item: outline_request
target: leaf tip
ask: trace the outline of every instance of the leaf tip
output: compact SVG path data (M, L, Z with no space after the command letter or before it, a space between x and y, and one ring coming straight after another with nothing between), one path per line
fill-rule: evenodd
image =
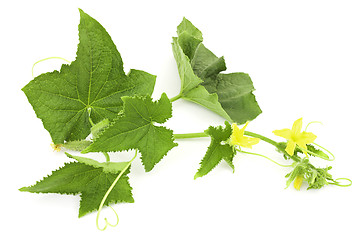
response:
M78 8L78 10L80 14L81 15L86 13L80 8Z
M28 187L24 187L17 189L22 192L27 192L28 191Z
M95 143L93 143L91 144L81 151L80 152L81 154L85 154L88 153L93 152L93 144Z
M92 19L92 17L85 12L80 8L78 8L80 15L80 21L83 19L88 19L88 18Z
M152 165L144 164L143 162L144 169L146 173L149 172L154 168L155 164L151 166Z
M194 180L195 180L200 177L201 177L203 176L198 173L197 172L194 176Z
M80 15L80 17L81 19L84 15L88 15L80 8L78 8L79 13Z
M79 153L84 154L91 152L91 149L90 151L88 146L87 148L86 148Z

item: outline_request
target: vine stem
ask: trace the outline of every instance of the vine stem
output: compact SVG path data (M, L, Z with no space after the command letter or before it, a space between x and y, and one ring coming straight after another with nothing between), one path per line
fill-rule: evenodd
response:
M206 133L204 132L201 132L197 133L192 133L178 134L174 134L174 138L177 139L195 138L205 137L209 137L210 136ZM270 139L266 137L259 134L253 133L254 132L245 131L244 134L245 135L252 137L258 138L270 144L276 146L274 147L278 147L278 143L277 142Z
M244 134L245 135L252 137L261 139L261 140L266 142L276 147L277 148L279 148L279 146L278 142L275 141L262 135L255 133L247 131L245 131Z
M117 183L121 177L125 172L131 165L135 158L136 158L138 152L137 149L133 158L132 158L124 168L118 175L114 181L105 194L99 206L97 215L96 220L96 225L99 230L104 231L108 226L115 227L119 222L119 218L115 210L110 206L111 210L112 209L116 216L117 220L116 224L110 224L107 219L107 218L104 219L106 224L105 227L101 228L99 226L99 221L100 213L107 198L110 193Z
M271 139L259 134L248 131L246 131L245 130L244 135L251 137L259 138L261 140L270 144L274 146L280 151L288 157L292 159L297 162L299 162L302 160L294 155L292 156L290 156L284 149L280 148L279 143ZM198 133L194 133L178 134L174 134L174 138L177 139L197 138L204 137L210 137L205 132L202 132Z

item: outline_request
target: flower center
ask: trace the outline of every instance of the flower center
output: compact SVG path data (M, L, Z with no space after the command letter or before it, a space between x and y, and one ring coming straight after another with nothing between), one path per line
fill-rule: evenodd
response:
M295 142L297 142L298 139L299 141L299 136L293 133L291 135L291 140Z

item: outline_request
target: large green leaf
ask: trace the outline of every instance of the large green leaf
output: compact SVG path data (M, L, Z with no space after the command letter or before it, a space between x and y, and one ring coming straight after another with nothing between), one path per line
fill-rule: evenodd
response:
M173 38L173 44L172 42L174 56L177 63L179 73L181 81L181 87L180 94L182 98L199 104L218 114L228 120L242 124L257 117L262 112L257 103L253 93L254 87L249 75L241 72L226 74L220 73L226 70L226 65L223 57L218 57L214 54L202 44L203 39L201 33L191 22L184 18L178 27L178 37Z
M65 166L55 171L49 176L38 182L34 186L20 188L21 191L36 193L49 193L70 194L72 195L81 194L81 198L79 212L79 217L80 217L99 208L99 206L105 194L118 175L117 173L107 171L101 166L94 167L94 165L77 162L73 162L69 163L66 163ZM122 202L134 202L131 191L132 189L129 184L127 175L129 172L129 168L120 178L108 196L105 202L105 205ZM121 168L117 168L118 172L122 170Z
M30 82L22 89L33 107L36 114L42 121L44 126L49 132L55 144L59 144L65 141L70 141L84 139L89 135L91 126L89 119L89 111L92 122L96 123L105 118L110 119L114 119L122 108L123 103L121 99L122 96L145 95L151 95L155 84L155 76L139 70L131 70L127 76L124 72L122 59L117 49L106 30L94 19L80 9L79 42L76 60L69 65L63 65L60 71L51 72L40 75Z
M153 123L163 123L172 116L172 106L165 93L157 102L153 102L149 96L143 97L123 97L124 105L124 110L122 115L118 118L95 139L93 143L83 151L84 153L91 152L102 152L121 151L133 149L138 149L141 154L141 158L146 171L150 171L163 157L171 149L177 145L174 140L172 131L162 126L158 126Z

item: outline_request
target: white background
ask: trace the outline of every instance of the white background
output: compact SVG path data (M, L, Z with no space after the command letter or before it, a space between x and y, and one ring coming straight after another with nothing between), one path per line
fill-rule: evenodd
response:
M360 8L357 1L278 0L266 1L186 1L136 1L2 1L0 5L1 133L1 216L0 235L2 239L18 239L25 237L40 239L168 239L360 239L358 230L360 221L359 176L359 127L360 33ZM43 58L56 56L74 60L78 42L77 27L79 20L79 7L96 19L107 29L122 56L126 72L131 68L144 70L158 76L153 97L157 99L165 91L171 98L179 92L180 82L171 48L172 37L176 35L176 27L184 16L203 32L204 44L218 56L225 56L229 72L249 72L256 89L255 93L263 113L248 126L249 130L280 140L272 134L272 130L291 127L294 120L304 116L304 122L321 121L324 125L314 124L308 129L318 135L317 142L331 150L336 156L335 162L314 161L314 165L324 167L331 164L333 177L348 177L354 181L350 188L328 186L320 190L306 190L305 184L299 192L292 188L284 189L287 170L261 158L237 154L234 163L236 169L234 175L226 164L221 164L206 177L192 180L209 143L209 139L181 141L150 173L145 173L139 159L134 162L130 176L135 203L114 205L120 217L120 225L103 232L97 230L95 224L96 212L78 219L79 196L21 193L17 189L34 183L69 161L63 153L53 152L50 147L51 139L20 89L32 79L31 70L33 63ZM174 103L173 118L165 124L176 133L199 132L211 125L223 124L223 119L194 104L180 100ZM63 61L50 60L36 65L34 75L60 68ZM285 163L272 147L260 144L252 149ZM113 157L127 161L133 154L121 153ZM103 215L113 219L110 211L104 211Z

